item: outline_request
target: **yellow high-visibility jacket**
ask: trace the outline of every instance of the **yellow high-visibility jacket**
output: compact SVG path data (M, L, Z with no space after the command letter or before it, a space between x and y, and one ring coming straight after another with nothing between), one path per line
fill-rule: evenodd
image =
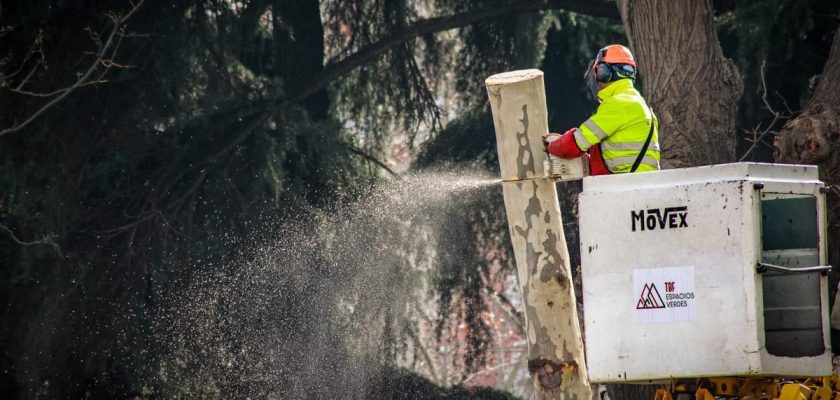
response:
M600 145L600 152L608 170L612 173L625 173L630 171L650 132L651 124L654 124L653 136L646 152L636 172L652 171L659 170L660 150L658 139L658 121L650 108L640 94L634 87L632 79L620 79L598 91L598 97L602 101L596 112L577 129L574 134L576 144L583 151L589 150L591 146Z

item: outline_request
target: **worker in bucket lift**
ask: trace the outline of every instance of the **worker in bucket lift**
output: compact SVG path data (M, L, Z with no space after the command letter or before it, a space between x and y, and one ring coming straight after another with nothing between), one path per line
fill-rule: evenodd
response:
M633 86L636 75L636 63L629 49L621 45L613 44L600 50L587 69L584 78L594 96L600 103L595 114L578 127L570 129L561 135L550 133L543 135L548 153L555 156L565 158L577 158L585 152L589 153L590 175L600 175L620 173L645 172L659 170L660 150L658 142L658 120L639 92Z

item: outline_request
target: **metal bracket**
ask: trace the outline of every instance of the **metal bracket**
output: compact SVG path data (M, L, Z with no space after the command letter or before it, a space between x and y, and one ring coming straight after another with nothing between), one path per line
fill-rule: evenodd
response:
M779 272L787 274L794 274L803 273L820 272L824 275L827 275L833 267L829 265L824 265L809 267L797 268L793 268L771 264L758 261L756 271L761 274L768 272L768 271Z

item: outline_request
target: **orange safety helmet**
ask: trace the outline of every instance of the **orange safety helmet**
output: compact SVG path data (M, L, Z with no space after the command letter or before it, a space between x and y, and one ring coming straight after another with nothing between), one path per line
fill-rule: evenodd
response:
M584 78L593 94L597 100L598 82L605 83L625 78L635 79L636 75L636 63L631 52L627 47L616 44L611 44L599 50L596 56L590 64L584 76Z
M613 44L605 47L599 51L599 54L602 62L613 64L628 64L636 68L636 63L632 54L629 49L622 45Z

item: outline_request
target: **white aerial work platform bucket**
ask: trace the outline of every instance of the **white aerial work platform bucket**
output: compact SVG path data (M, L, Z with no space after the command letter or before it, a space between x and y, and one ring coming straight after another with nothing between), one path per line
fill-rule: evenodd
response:
M825 376L831 374L825 232L826 227L824 187L814 166L739 163L704 167L585 178L579 204L586 354L589 378L594 382L650 381L672 378L730 376Z

